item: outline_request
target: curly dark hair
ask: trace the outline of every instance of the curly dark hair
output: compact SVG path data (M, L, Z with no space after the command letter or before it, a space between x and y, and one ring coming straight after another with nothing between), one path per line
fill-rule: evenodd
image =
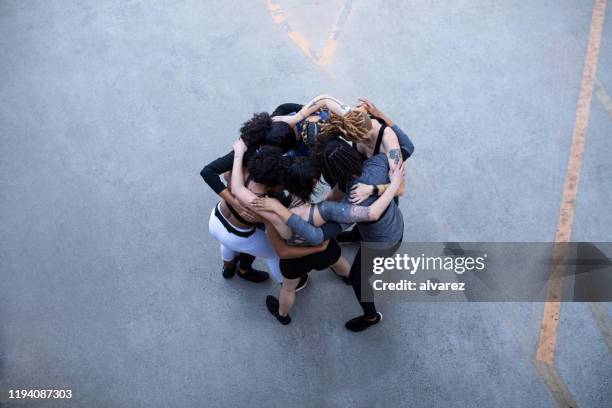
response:
M263 145L267 145L279 147L285 152L290 150L296 145L296 138L292 128L287 123L279 121L273 122L270 115L266 112L254 113L252 118L245 122L240 129L240 136L249 149L256 149Z
M310 202L311 197L316 188L316 182L321 178L321 171L313 159L308 157L298 157L290 163L285 172L284 181L284 188L302 203Z
M255 113L252 118L245 122L240 129L240 136L249 149L256 149L264 143L265 137L272 125L272 120L269 114L265 112L258 113Z
M345 191L347 184L351 182L354 177L360 176L362 171L363 157L350 145L345 141L338 137L331 137L327 138L318 138L317 142L311 152L311 156L320 169L323 177L330 186L338 185L341 190Z
M247 166L251 179L256 182L271 188L282 185L284 176L290 163L290 159L283 155L283 149L273 146L261 146L248 161Z

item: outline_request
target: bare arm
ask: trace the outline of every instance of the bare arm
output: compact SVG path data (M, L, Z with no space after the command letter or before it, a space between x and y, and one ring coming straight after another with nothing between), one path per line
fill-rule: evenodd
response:
M344 104L337 99L329 95L319 95L311 100L308 104L304 105L300 111L297 114L288 116L277 116L272 119L275 120L280 120L289 124L290 126L295 127L297 123L303 120L323 108L327 108L333 113L342 116L350 111L350 106Z
M324 251L330 242L328 240L316 246L310 246L306 247L300 246L288 246L271 223L266 221L266 231L272 245L278 255L282 259L289 259L302 257Z
M324 201L318 204L315 208L315 218L321 217L324 221L332 221L344 224L349 224L360 222L377 221L392 201L403 180L404 174L404 164L402 163L399 167L391 171L391 180L385 192L373 203L369 206L357 206L346 202ZM290 218L296 217L290 210L286 208L277 200L269 198L258 198L253 207L261 211L270 211L274 212L285 222L289 223Z
M386 190L378 199L368 206L361 206L355 205L345 202L337 202L325 201L319 204L316 209L317 209L321 217L327 221L334 221L347 224L361 222L376 221L380 218L391 202L403 181L404 169L404 163L391 171L391 182Z
M401 154L400 145L397 136L393 130L389 128L384 129L382 144L383 149L386 153L387 158L389 162L389 168L394 169L400 164L402 156Z
M242 140L238 138L238 141L234 143L234 148L235 150L231 181L231 187L233 195L246 206L251 209L253 209L251 203L257 196L245 187L244 183L243 164L243 157L246 150L246 146ZM285 239L289 239L292 235L291 229L274 213L263 211L261 212L255 211L257 215L272 223L281 236Z

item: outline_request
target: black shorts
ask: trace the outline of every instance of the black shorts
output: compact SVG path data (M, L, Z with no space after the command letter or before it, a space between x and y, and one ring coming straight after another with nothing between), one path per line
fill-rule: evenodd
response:
M297 279L312 270L322 270L326 269L338 261L341 255L341 250L336 240L331 238L326 250L303 257L290 259L280 259L280 269L283 276L288 279Z

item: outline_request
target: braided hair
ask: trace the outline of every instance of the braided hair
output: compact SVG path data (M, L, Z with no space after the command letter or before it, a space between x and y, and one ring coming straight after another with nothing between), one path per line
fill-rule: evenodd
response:
M364 112L357 110L353 110L342 116L332 113L331 114L327 122L322 125L321 136L326 137L330 137L334 136L358 143L365 139L368 133L367 122L367 116Z
M312 152L312 157L318 165L322 175L326 182L331 186L338 185L341 190L345 192L347 184L351 182L353 178L361 175L362 169L363 157L345 141L337 137L331 137L329 138L319 138Z
M317 182L321 176L321 172L313 158L307 157L296 157L286 169L285 174L283 178L284 182L284 188L296 199L299 204L310 202L312 194L315 192Z

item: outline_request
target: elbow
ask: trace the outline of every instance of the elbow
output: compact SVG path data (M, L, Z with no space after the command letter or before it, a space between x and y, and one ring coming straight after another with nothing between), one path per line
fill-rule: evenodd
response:
M276 248L276 252L280 259L288 259L290 256L291 255L289 250L286 248Z
M374 222L379 220L381 215L380 213L372 211L369 211L367 217L369 222Z
M201 177L206 181L210 176L210 168L209 170L207 166L203 168L200 173Z

